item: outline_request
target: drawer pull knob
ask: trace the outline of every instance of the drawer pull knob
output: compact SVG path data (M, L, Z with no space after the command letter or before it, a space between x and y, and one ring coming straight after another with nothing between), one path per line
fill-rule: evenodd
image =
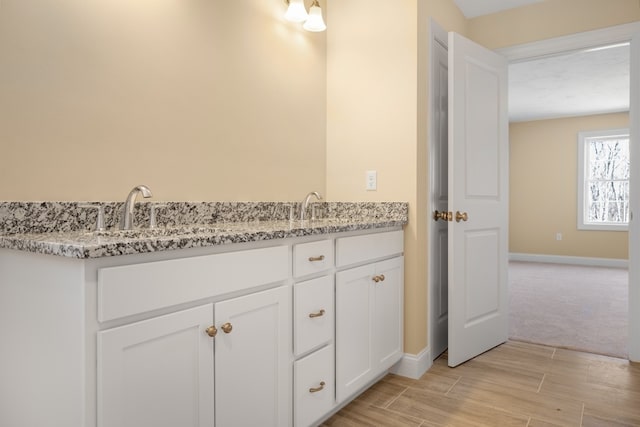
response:
M309 314L309 318L315 318L323 316L325 314L325 310L323 309L322 308L319 312L315 313L311 313Z
M221 330L222 329L224 333L229 334L232 330L233 328L231 323L227 322L221 326Z
M214 338L217 334L217 328L214 326L210 326L204 331L210 336L208 337Z
M321 255L317 256L313 256L308 258L309 261L312 262L317 262L322 261L326 258L325 257L324 255Z
M319 387L313 387L309 389L310 394L311 393L315 393L323 390L325 385L326 385L324 381L321 381Z
M384 275L377 275L372 278L372 280L376 283L386 280Z

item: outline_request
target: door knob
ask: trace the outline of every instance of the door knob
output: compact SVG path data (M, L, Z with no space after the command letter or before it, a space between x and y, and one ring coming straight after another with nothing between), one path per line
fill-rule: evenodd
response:
M466 212L462 213L460 211L456 211L456 217L455 215L456 221L456 222L460 222L461 220L466 222L468 219L468 215Z
M433 219L436 221L441 220L447 221L451 221L452 219L452 214L451 212L441 211L436 210L433 215Z
M227 322L221 326L221 330L222 329L224 333L229 334L232 330L233 328L231 323Z
M217 328L214 326L210 326L204 331L210 336L208 337L214 338L217 334Z

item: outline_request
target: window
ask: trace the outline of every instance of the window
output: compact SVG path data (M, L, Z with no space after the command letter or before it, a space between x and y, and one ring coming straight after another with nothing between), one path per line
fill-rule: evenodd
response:
M629 144L629 129L615 129L602 131L580 132L578 138L578 151L579 155L578 170L578 229L597 230L615 230L624 231L628 230L629 212L629 175L630 167Z

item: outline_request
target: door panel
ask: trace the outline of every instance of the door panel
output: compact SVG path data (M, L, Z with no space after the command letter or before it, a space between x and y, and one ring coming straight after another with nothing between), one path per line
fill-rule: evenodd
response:
M499 94L500 86L499 75L496 74L496 70L486 65L467 59L465 73L465 89L470 91L465 99L464 126L459 129L463 132L455 142L462 145L460 152L464 154L464 159L460 159L465 185L463 189L465 198L497 198L500 192L499 179L500 168L499 143L499 136L501 131L497 115L496 105L487 106L486 99L493 99ZM478 143L480 136L482 136L482 142Z
M478 322L482 321L488 317L499 315L500 307L499 293L494 283L499 283L499 272L495 260L499 245L499 229L472 231L465 234L465 252L464 257L467 263L465 269L476 273L464 280L466 301L465 308L465 327L469 327Z
M439 355L447 348L448 297L448 271L447 267L448 263L447 242L448 238L448 234L445 227L445 230L438 230L437 241L437 249L440 254L441 262L434 266L436 269L435 274L442 286L437 286L437 293L435 303L435 311L438 324L442 324L444 327L444 345L441 349L436 347L436 350L440 350Z
M508 336L508 290L507 286L508 224L508 128L507 105L507 61L502 57L454 33L449 33L448 53L449 57L449 211L453 213L454 220L449 222L448 254L449 298L448 310L449 366L455 366L507 340Z

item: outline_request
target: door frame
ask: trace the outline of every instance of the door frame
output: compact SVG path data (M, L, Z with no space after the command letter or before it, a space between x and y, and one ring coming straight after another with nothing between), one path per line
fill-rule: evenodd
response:
M546 56L550 56L602 45L630 41L634 34L640 33L640 21L616 26L501 48L495 51L507 58L509 63L513 63ZM629 239L630 245L629 264L629 360L640 361L640 227L632 220L629 229ZM446 32L434 20L430 18L429 33L429 55L428 98L429 112L428 117L429 177L429 192L427 213L431 213L431 185L435 171L431 153L436 136L433 131L433 106L435 102L431 88L433 66L432 55L434 43L447 43ZM434 324L433 313L430 305L432 301L435 281L432 275L432 259L431 255L434 245L431 220L427 217L428 243L428 292L427 290L429 312L428 318L428 350L432 349L432 341L433 334L431 329ZM640 107L640 82L634 86L637 93L631 93L630 126L633 135L640 140L640 111L634 111ZM640 215L640 175L632 172L632 179L631 209ZM640 64L636 64L639 69Z
M498 53L506 57L511 64L537 58L562 54L573 51L605 45L631 41L634 35L640 33L640 22L626 24L549 39L497 49ZM629 226L628 236L629 246L629 312L628 316L629 326L629 361L640 361L640 265L640 227L632 220ZM640 139L640 111L636 111L640 106L640 82L631 85L630 126L632 137L632 145L637 146ZM636 211L640 216L640 174L633 172L640 169L631 165L631 212ZM635 64L635 68L639 68L640 64Z
M436 120L435 106L438 101L435 97L434 82L434 74L437 70L436 64L435 45L439 44L448 49L448 34L432 17L429 21L429 65L428 88L428 103L429 107L428 122L428 146L429 160L428 187L429 191L427 216L428 248L428 298L427 305L429 314L427 318L428 324L428 334L429 364L438 354L432 354L434 347L433 342L436 320L435 311L433 305L437 296L435 286L437 279L435 275L436 270L434 266L435 260L432 255L437 249L437 235L434 231L433 221L431 214L434 209L434 184L438 175L440 166L433 155L438 136L434 124Z

